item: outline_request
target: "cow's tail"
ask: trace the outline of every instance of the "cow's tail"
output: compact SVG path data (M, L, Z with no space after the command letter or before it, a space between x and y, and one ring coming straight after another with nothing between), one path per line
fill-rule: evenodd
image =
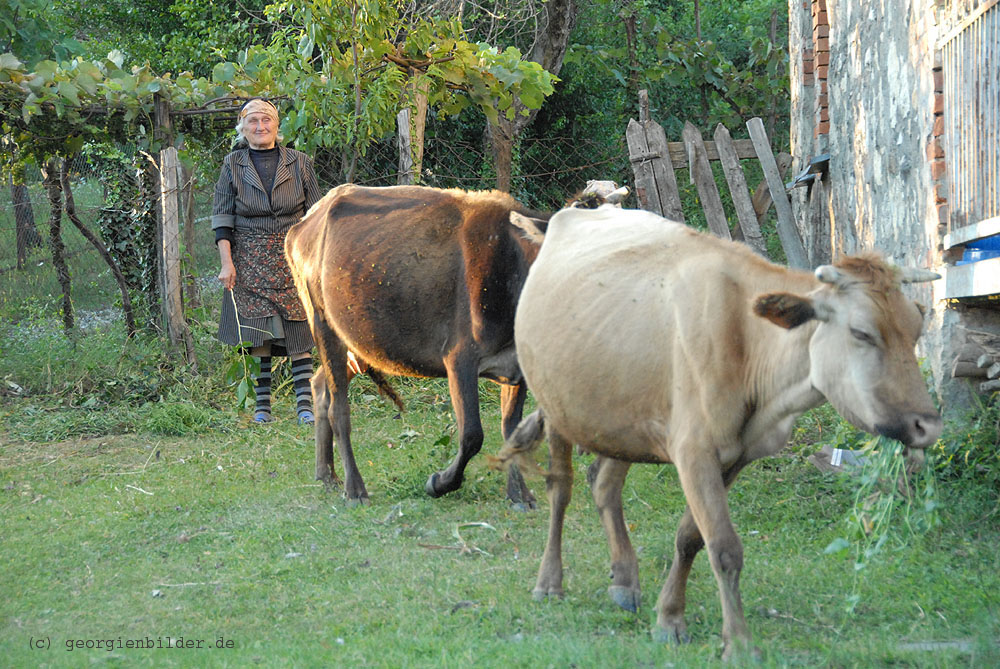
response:
M405 406L401 398L384 375L372 366L367 366L365 373L375 384L380 394L394 403L400 411L405 411Z
M512 465L517 465L522 472L531 473L547 476L547 472L539 466L531 455L545 437L545 416L541 408L522 419L506 441L496 457L486 456L490 467L499 470L506 470Z

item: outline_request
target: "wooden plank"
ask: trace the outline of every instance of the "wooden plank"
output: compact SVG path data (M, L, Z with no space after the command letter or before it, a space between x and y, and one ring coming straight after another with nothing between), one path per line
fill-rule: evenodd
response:
M754 210L757 216L758 223L761 223L770 208L772 204L769 187L766 178L755 188L753 196L753 202ZM780 152L776 159L781 179L783 184L788 170L793 162L791 154Z
M757 157L752 140L748 139L733 140L733 145L739 159L756 159ZM687 151L684 142L670 142L667 144L672 162L677 165L684 164L687 159ZM717 147L714 141L704 142L706 155L709 161L716 161L720 159L720 155Z
M659 158L659 154L654 154L649 150L644 125L631 118L627 126L626 135L630 162L633 168L636 195L640 208L662 216L663 212L660 203L660 199L653 171L653 161Z
M644 126L647 143L651 151L661 154L661 159L653 161L652 165L654 177L657 183L661 209L664 217L677 222L685 222L678 189L673 161L670 154L666 149L667 142L664 130L659 124L649 121Z
M718 149L725 176L745 241L754 251L766 258L767 252L742 168L738 159L729 130L719 123L714 133L715 144Z
M684 217L682 209L673 166L666 148L667 144L665 134L661 126L651 121L639 123L632 119L629 123L626 134L629 148L629 157L634 171L636 192L641 208L675 221L684 222Z
M709 228L715 235L723 239L732 239L725 213L710 164L705 153L704 143L697 128L691 122L686 122L682 134L685 144L688 148L688 158L690 175L697 189Z
M955 27L938 40L938 49L942 48L980 18L984 14L1000 1L1000 0L982 0L981 4L967 16L960 21Z
M945 298L956 298L1000 294L1000 257L987 259L972 263L945 267Z
M1000 390L1000 380L990 380L992 381L987 381L980 384L980 392L988 392Z
M397 185L411 185L415 183L414 174L414 165L411 142L411 113L408 107L401 110L397 115L398 164Z
M790 204L762 122L758 116L747 121L747 126L766 179L777 214L777 229L790 267L804 269L808 268L808 262L804 247L795 224Z
M944 236L943 243L945 250L949 249L955 246L963 245L973 241L1000 233L1000 217L994 217L976 223L952 230L950 233Z
M988 378L986 370L978 367L973 363L955 359L952 368L952 378L980 378L984 379Z

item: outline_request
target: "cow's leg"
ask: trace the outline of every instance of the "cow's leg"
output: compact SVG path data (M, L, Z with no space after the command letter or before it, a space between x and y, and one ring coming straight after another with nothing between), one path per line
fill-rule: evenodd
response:
M657 627L658 636L681 639L687 633L682 619L684 588L678 588L686 579L699 543L695 535L699 533L708 551L708 557L719 587L723 619L722 637L725 647L724 658L728 659L736 652L750 648L750 633L744 617L739 585L739 578L743 563L743 547L730 518L727 500L727 486L740 468L734 467L724 476L716 459L704 453L693 452L686 457L680 457L676 463L680 481L688 503L677 537L678 569L676 576L673 566L659 604ZM680 602L680 615L672 606ZM695 528L687 519L689 515L693 519ZM668 585L675 589L668 592Z
M693 562L696 555L704 547L704 542L692 515L690 508L686 507L675 536L675 554L669 573L657 601L658 621L654 634L658 641L670 643L687 643L689 639L684 615L686 604L686 587Z
M514 385L501 384L501 429L504 440L508 439L521 420L527 389L524 383ZM537 508L536 499L528 487L522 474L516 464L511 464L508 469L506 494L508 499L517 510L527 510Z
M458 452L449 467L442 471L433 473L426 483L425 490L432 497L438 497L458 489L462 484L467 463L479 452L482 446L484 435L479 413L478 364L475 358L468 354L457 353L445 360L450 395L455 413L460 442Z
M697 554L704 546L704 541L688 505L686 506L675 536L675 554L670 571L659 596L657 604L658 616L658 625L655 633L659 641L671 643L685 643L689 641L684 615L686 606L686 586L693 562ZM740 462L726 470L723 481L727 491L746 463Z
M640 604L640 589L637 558L629 537L624 518L622 500L622 489L631 463L600 456L590 470L596 473L591 483L591 490L600 519L608 540L611 556L611 577L612 583L609 587L609 593L613 601L625 610L637 612Z
M343 482L339 479L334 468L332 447L333 443L333 433L330 418L330 394L327 387L326 375L321 365L314 374L311 380L312 393L315 406L316 479L323 481L329 485L342 486Z
M347 349L319 313L315 313L312 322L314 339L319 353L326 382L326 396L323 401L325 411L321 410L329 429L315 429L316 459L316 479L332 484L337 480L333 466L332 441L336 441L337 447L344 469L344 495L349 505L368 503L368 495L354 456L350 438L351 425L349 412L348 387L352 374L348 364Z
M550 427L548 433L550 456L549 473L546 478L546 491L550 506L550 520L547 541L533 593L534 598L539 600L549 596L561 596L563 592L562 584L563 574L561 555L562 534L566 509L571 499L573 478L572 458L572 444Z

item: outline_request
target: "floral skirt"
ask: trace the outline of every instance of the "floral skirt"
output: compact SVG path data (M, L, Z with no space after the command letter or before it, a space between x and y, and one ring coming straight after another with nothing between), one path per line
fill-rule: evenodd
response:
M284 253L284 233L250 233L237 230L232 246L233 262L236 268L236 285L232 291L224 291L218 338L225 344L239 345L249 342L251 346L259 346L270 342L279 343L291 354L306 352L314 346L306 318L305 310L300 301Z

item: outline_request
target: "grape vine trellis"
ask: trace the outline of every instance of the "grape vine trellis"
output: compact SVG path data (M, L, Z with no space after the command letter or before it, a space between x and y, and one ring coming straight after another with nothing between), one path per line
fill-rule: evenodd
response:
M283 134L288 142L310 153L320 149L340 151L345 166L352 166L368 147L394 130L398 111L424 104L436 109L438 116L455 114L468 105L478 105L491 124L537 108L551 91L555 77L514 49L499 51L487 45L466 42L458 21L415 19L401 27L395 3L331 3L310 1L272 6L269 11L286 16L294 26L276 31L269 45L248 47L234 62L218 62L210 77L153 72L148 65L127 67L120 52L98 60L41 61L29 70L13 53L0 53L0 140L11 160L1 167L17 173L19 165L35 163L58 177L63 171L60 161L90 147L121 141L135 142L150 159L146 165L160 184L161 151L179 148L181 161L190 160L188 150L200 124L190 121L204 115L233 115L238 103L252 96L284 100ZM106 249L100 249L114 272L116 261ZM163 220L156 244L163 246ZM351 181L351 167L342 177ZM160 287L164 284L161 256ZM129 303L123 286L123 303ZM91 243L102 244L95 235Z

